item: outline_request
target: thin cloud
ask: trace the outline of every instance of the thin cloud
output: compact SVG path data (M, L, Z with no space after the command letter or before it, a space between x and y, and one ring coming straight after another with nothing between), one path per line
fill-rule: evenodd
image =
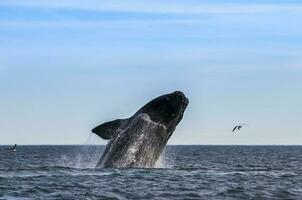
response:
M158 13L193 14L243 14L256 13L279 12L302 12L302 4L280 4L258 3L246 3L242 4L238 3L204 3L188 1L182 2L176 1L172 2L162 1L102 1L89 0L84 2L79 0L75 1L65 0L42 1L24 0L9 0L5 1L1 1L0 6L9 6L30 7L34 7L48 9L76 9L80 10L103 11L132 12Z

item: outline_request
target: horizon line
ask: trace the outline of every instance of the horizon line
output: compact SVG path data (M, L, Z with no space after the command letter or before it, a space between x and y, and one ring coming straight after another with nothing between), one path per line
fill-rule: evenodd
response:
M302 144L168 144L165 146L302 146ZM16 144L19 146L105 146L108 144ZM15 144L0 144L0 146L12 146Z

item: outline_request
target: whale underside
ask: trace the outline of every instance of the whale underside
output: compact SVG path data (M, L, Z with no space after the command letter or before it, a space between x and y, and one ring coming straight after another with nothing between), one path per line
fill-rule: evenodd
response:
M182 92L176 91L176 92L158 97L148 103L140 109L132 116L126 119L119 119L101 124L91 131L104 139L110 140L107 145L96 167L113 168L128 168L132 167L139 168L152 168L162 153L168 141L177 125L181 120L184 112L188 104L188 100Z

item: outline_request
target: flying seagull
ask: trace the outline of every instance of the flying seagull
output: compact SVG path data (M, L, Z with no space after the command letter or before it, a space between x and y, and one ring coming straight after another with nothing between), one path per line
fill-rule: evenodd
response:
M243 126L247 126L247 124L241 124L236 126L235 126L232 131L233 132L237 130L240 130Z

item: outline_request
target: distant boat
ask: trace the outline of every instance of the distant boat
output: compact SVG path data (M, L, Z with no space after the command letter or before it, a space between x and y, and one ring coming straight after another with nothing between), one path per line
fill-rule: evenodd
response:
M15 153L17 150L17 145L16 143L12 149Z

